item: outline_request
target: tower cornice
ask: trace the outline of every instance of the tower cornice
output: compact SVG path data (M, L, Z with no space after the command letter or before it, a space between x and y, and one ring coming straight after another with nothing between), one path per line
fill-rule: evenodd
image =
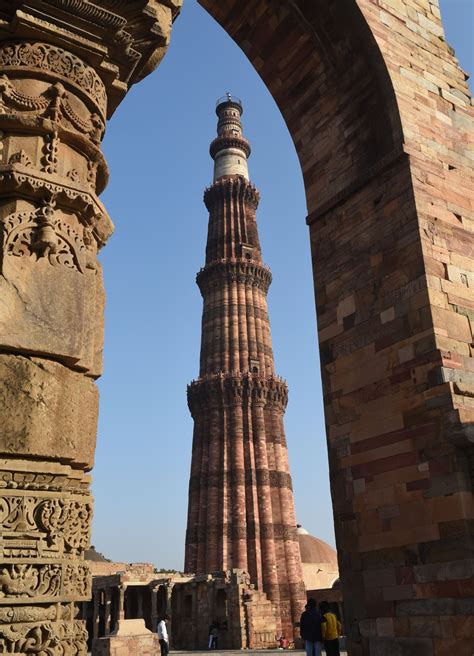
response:
M215 182L208 188L204 191L204 202L209 212L213 210L215 203L224 199L231 197L244 201L248 206L256 210L258 206L260 198L260 194L258 190L251 182L240 176L229 177L221 178Z
M255 261L244 259L233 259L231 260L225 260L215 261L208 264L197 274L196 281L203 296L209 289L222 286L223 282L238 282L257 287L266 294L273 278L270 269L266 266Z
M213 407L219 408L245 404L258 405L262 407L270 406L284 412L288 401L288 389L286 381L277 376L262 376L258 374L234 372L230 373L221 373L209 375L192 382L187 388L188 406L193 417L199 416L204 410Z

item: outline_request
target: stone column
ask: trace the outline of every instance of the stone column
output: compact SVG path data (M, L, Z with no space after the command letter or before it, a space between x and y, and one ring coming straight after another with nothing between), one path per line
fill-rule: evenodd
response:
M111 631L111 611L112 591L109 587L105 591L106 598L105 615L105 622L104 635L109 635Z
M166 50L173 16L177 13L179 0L138 8L108 10L110 2L83 2L26 0L0 1L0 471L0 541L2 564L0 579L0 653L87 653L85 624L75 619L77 606L91 597L91 575L82 555L89 545L92 510L88 471L93 467L97 418L98 396L94 381L101 373L103 302L102 273L96 256L114 228L98 197L107 182L107 169L100 147L106 120L123 98L129 86L155 68Z
M125 620L125 598L126 590L127 586L121 585L119 588L119 600L118 617L118 621Z
M151 617L152 631L156 632L158 621L158 616L157 601L159 586L151 588Z
M103 592L99 589L94 592L93 597L93 633L92 638L96 640L99 636L100 606L99 600L102 593Z

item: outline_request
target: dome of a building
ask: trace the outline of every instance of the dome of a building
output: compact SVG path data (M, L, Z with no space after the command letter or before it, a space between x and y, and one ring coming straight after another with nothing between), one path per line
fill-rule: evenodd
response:
M324 541L309 534L309 532L298 524L297 531L302 563L326 563L337 566L337 554L336 550Z
M312 590L332 588L339 578L337 555L336 550L324 541L309 534L310 533L298 524L297 532L302 564L304 582L307 590Z

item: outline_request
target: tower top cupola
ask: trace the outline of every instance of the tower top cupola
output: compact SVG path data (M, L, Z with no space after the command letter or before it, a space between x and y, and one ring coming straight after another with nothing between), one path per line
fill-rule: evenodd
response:
M218 117L217 138L211 143L210 150L211 156L214 160L214 181L226 177L238 176L249 180L247 160L251 151L250 144L243 136L241 119L243 108L241 100L228 93L216 102L216 113Z

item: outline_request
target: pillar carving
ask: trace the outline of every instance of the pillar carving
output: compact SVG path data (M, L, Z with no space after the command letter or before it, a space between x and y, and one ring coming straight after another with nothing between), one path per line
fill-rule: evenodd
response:
M94 459L98 397L94 381L102 372L103 308L104 297L101 269L96 256L113 231L113 224L98 197L107 183L108 171L100 146L107 121L131 85L157 66L167 47L173 17L178 13L180 1L133 3L127 9L112 0L93 2L62 0L26 0L13 3L0 0L0 445L0 652L20 654L87 655L87 634L75 606L91 598L91 576L82 556L90 541L92 506L89 471Z

